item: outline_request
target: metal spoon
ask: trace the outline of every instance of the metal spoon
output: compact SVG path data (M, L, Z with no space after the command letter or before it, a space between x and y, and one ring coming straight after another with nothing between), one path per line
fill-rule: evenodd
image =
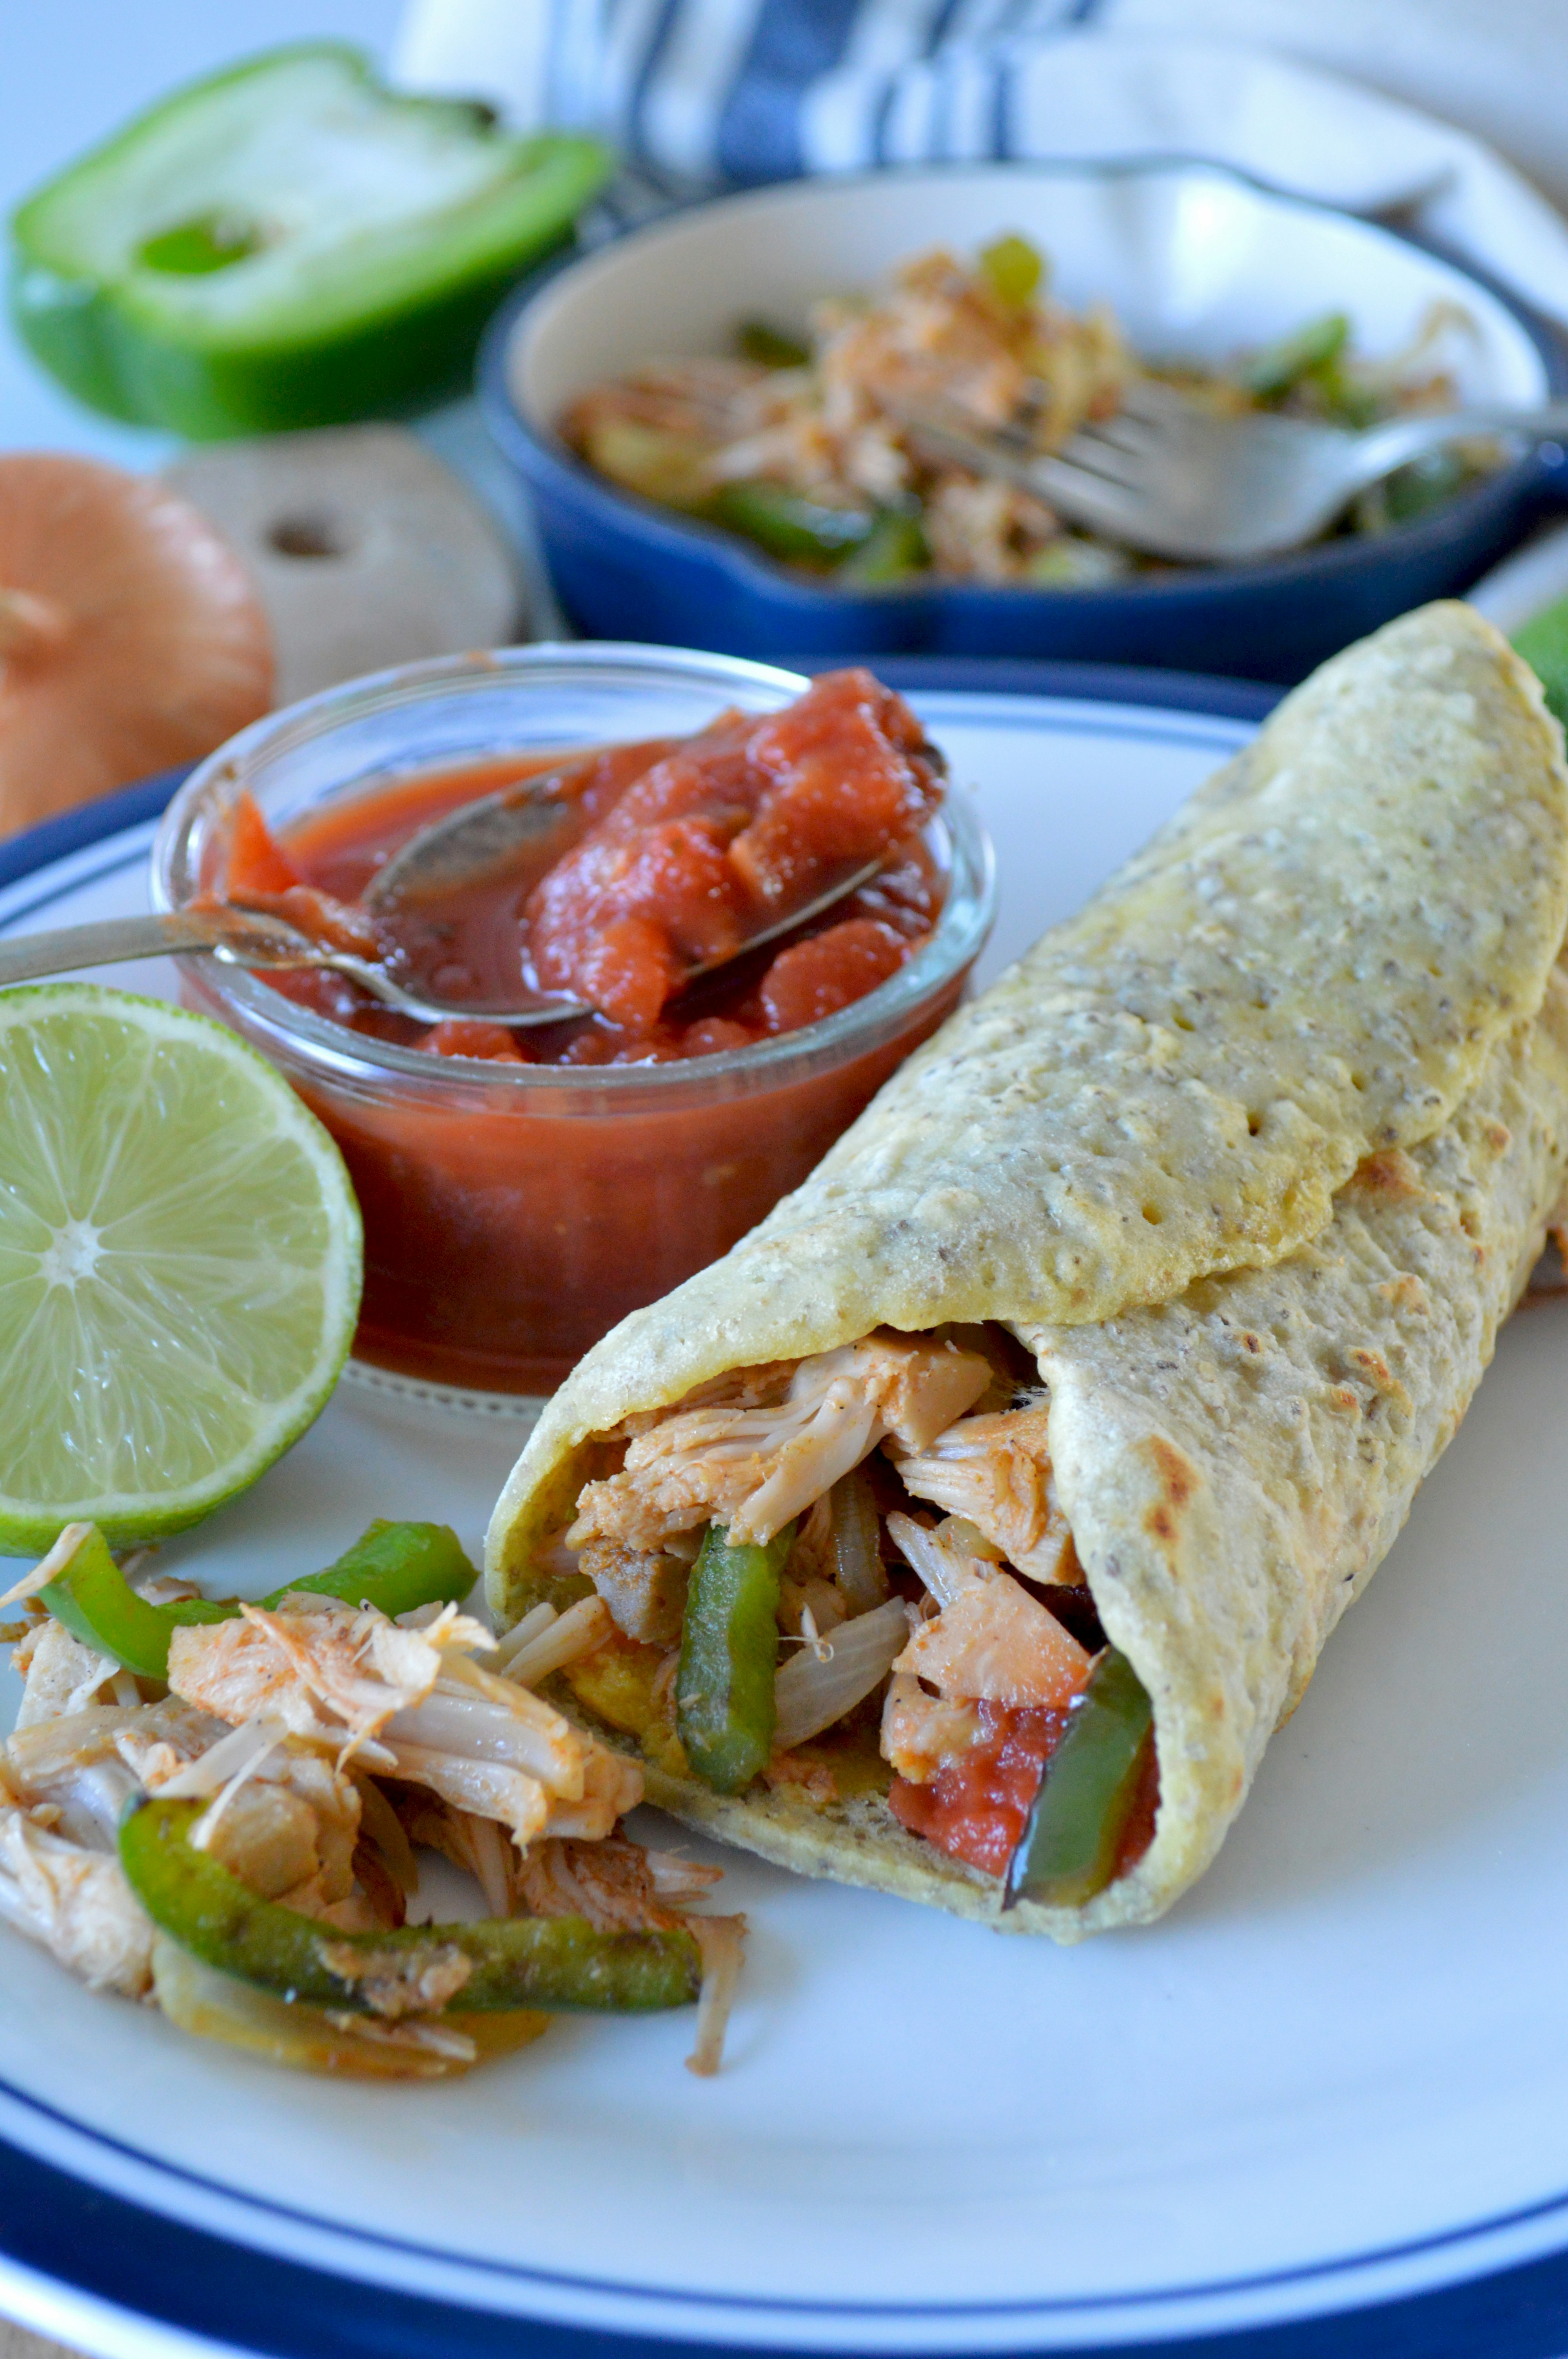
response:
M501 1005L471 999L448 1001L425 989L411 990L374 961L310 939L282 919L225 903L159 915L117 919L0 940L0 988L73 969L174 953L207 953L226 964L262 969L326 969L342 974L394 1010L429 1026L453 1018L489 1021L521 1028L581 1018L593 1010L566 995L534 995ZM420 831L383 867L362 896L363 905L378 913L494 877L575 816L555 791L568 773L562 770L513 783ZM863 864L819 895L724 953L688 970L681 988L807 922L867 884L885 864L881 857Z

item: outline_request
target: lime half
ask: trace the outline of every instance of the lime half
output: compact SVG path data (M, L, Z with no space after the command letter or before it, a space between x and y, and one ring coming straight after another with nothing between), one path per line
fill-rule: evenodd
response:
M314 1420L330 1396L352 1339L361 1287L362 1226L346 1171L331 1137L261 1057L217 1024L170 1005L88 984L68 984L0 994L0 1554L42 1551L68 1520L95 1520L116 1545L151 1539L195 1522L254 1482Z

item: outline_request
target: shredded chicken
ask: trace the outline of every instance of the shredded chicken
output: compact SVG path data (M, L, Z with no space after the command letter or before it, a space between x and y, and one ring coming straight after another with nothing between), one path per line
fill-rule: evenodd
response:
M42 1805L53 1813L52 1822L74 1842L113 1854L120 1815L126 1801L141 1786L155 1790L224 1733L222 1725L205 1713L171 1699L159 1704L128 1707L93 1705L16 1729L4 1749L6 1781L12 1791L35 1809Z
M1069 1524L1057 1498L1048 1450L1048 1408L1042 1405L1001 1414L968 1417L951 1425L923 1450L896 1461L899 1475L912 1495L928 1501L973 1524L1021 1573L1044 1583L1082 1582Z
M884 1701L881 1734L881 1753L901 1777L916 1785L929 1783L942 1767L957 1759L986 1734L976 1701L955 1701L929 1694L913 1673L894 1671Z
M1016 1707L1063 1707L1087 1682L1091 1658L1057 1619L1009 1572L981 1558L966 1556L953 1542L953 1524L933 1532L897 1514L889 1518L889 1529L940 1603L938 1614L920 1625L894 1663L894 1671L917 1677L946 1697L990 1701Z
M19 1804L0 1804L0 1917L49 1949L61 1964L92 1988L113 1990L133 1997L142 1996L150 1985L153 1929L132 1893L115 1856L87 1848L37 1822Z
M1064 1707L1087 1682L1091 1658L1050 1612L1007 1572L996 1572L990 1579L974 1582L917 1631L896 1659L893 1669L924 1679L944 1695L993 1701L1012 1707Z
M599 1838L642 1799L641 1772L586 1734L515 1680L489 1673L468 1658L492 1644L482 1626L448 1608L423 1630L403 1629L372 1609L355 1611L330 1600L295 1596L275 1614L246 1606L240 1620L177 1631L170 1648L170 1683L178 1693L233 1723L268 1714L303 1740L333 1749L341 1761L427 1787L455 1808L501 1821L522 1847L547 1832Z
M567 1543L578 1549L606 1540L636 1550L658 1550L671 1537L709 1521L722 1522L736 1543L768 1541L891 1434L907 1452L920 1451L977 1400L990 1380L990 1367L980 1356L932 1340L881 1332L860 1343L799 1363L779 1404L738 1409L717 1407L676 1409L632 1440L621 1473L585 1488Z
M600 1930L673 1930L686 1920L660 1892L655 1870L639 1846L623 1841L589 1843L553 1840L536 1847L521 1864L516 1885L519 1904L525 1913L543 1917L581 1916ZM697 1871L715 1881L715 1871Z
M370 1951L322 1940L318 1945L322 1962L333 1975L357 1990L373 2014L391 2022L406 2016L438 2013L460 1993L473 1973L471 1961L454 1944L433 1941L417 1949Z
M583 1546L578 1568L594 1582L596 1591L622 1634L637 1641L668 1647L678 1644L690 1576L690 1563L667 1549L636 1549L613 1539L591 1539Z
M13 1667L25 1677L26 1685L16 1724L20 1730L59 1717L71 1716L103 1698L124 1674L115 1659L95 1650L50 1616L34 1625L12 1652Z

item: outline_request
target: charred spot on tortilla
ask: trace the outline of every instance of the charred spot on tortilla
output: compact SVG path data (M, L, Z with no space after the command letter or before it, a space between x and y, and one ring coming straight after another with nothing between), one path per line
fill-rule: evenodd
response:
M1568 979L1553 967L1568 915L1568 767L1531 676L1470 609L1444 604L1404 618L1318 672L1115 879L909 1060L807 1181L727 1256L599 1344L547 1408L495 1510L486 1561L492 1603L510 1621L571 1560L617 1612L604 1550L658 1555L672 1619L658 1643L621 1625L605 1650L572 1667L567 1705L643 1756L650 1799L768 1858L1062 1940L1159 1916L1207 1866L1339 1616L1394 1540L1418 1485L1460 1422L1568 1179ZM708 1651L719 1667L773 1651L773 1725L763 1678L732 1681L725 1758L766 1759L762 1774L729 1794L694 1776L676 1728L673 1610L698 1544L765 1550L793 1521L772 1627L741 1615Z

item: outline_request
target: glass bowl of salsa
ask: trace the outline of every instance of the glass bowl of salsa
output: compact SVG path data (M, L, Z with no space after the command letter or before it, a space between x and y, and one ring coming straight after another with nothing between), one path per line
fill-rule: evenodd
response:
M592 883L595 850L622 796L635 791L665 836L707 823L725 763L770 761L776 776L837 792L841 820L862 769L872 799L900 773L930 786L941 762L902 702L861 673L830 685L738 658L633 646L538 646L413 665L338 688L256 723L195 771L168 810L153 852L154 904L167 910L214 893L265 901L312 932L359 923L355 896L401 842L439 813L514 777L559 770L583 799L583 837L549 875L512 884L497 904L515 940L522 911L555 927L553 986L608 1000L611 1009L526 1033L460 1017L435 1030L378 1007L353 986L320 973L263 976L203 959L181 961L184 996L239 1031L274 1062L328 1126L344 1154L365 1218L365 1288L355 1358L393 1379L486 1396L546 1396L608 1329L720 1254L804 1178L903 1059L952 1011L995 915L990 851L967 793L951 786L870 886L794 937L755 951L650 1014L635 958L647 932L622 926L605 987L603 940L582 940L592 894L562 895L568 862ZM466 911L462 946L474 989L495 990L493 913ZM763 863L789 867L791 817L770 805L741 828ZM836 755L834 697L851 717L848 752ZM463 987L437 969L444 997Z

